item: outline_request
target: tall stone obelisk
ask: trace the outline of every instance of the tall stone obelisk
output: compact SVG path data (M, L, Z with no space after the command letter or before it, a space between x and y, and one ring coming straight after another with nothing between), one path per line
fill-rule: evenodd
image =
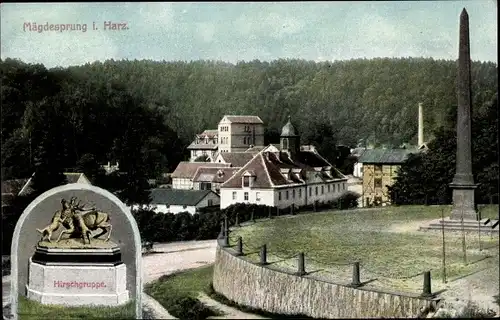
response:
M456 173L450 186L453 190L453 206L451 215L451 219L458 220L462 218L465 220L477 220L475 205L474 191L477 186L474 182L472 171L471 106L471 67L470 52L469 29L469 17L464 7L460 17L459 56L458 60L457 91L458 106L457 111L457 140L456 163Z

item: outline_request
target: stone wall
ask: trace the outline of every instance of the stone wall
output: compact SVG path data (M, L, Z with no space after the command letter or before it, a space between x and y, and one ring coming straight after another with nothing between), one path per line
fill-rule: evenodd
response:
M416 296L370 291L359 288L353 288L316 279L310 276L301 277L266 267L262 267L248 261L243 257L235 257L231 249L224 248L220 245L217 247L213 278L213 285L216 292L239 304L280 314L299 314L319 318L329 318L416 317L423 311L436 304L437 300L423 298Z

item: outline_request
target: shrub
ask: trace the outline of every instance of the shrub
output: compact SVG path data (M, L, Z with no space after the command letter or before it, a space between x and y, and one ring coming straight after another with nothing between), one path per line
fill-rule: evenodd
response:
M198 300L188 296L183 297L179 297L175 299L170 306L168 310L172 315L180 319L187 320L191 320L206 319L209 317L217 315L217 313L213 311Z
M480 308L474 303L470 301L469 301L465 307L458 313L457 317L460 318L494 318L496 314L496 312L490 309L485 310Z

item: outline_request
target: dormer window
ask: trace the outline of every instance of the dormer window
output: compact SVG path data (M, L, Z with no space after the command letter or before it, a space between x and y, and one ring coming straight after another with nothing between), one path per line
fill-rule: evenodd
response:
M242 179L242 187L250 187L250 188L252 187L256 177L254 172L252 171L247 171L243 174Z
M250 187L250 177L248 176L244 176L243 179L243 187Z

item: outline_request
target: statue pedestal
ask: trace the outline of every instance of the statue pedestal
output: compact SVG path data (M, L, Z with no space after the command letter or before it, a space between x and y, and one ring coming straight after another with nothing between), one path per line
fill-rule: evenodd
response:
M453 190L453 204L450 219L455 220L462 220L462 216L464 220L472 220L476 221L480 219L479 218L475 206L475 190L478 186L475 184L453 184L453 183L449 185Z
M30 258L28 284L26 288L28 298L44 304L51 304L69 306L102 305L107 306L117 306L129 301L129 293L126 287L126 266L121 260L120 248L110 242L108 248L63 248L40 244L36 248L35 254Z

